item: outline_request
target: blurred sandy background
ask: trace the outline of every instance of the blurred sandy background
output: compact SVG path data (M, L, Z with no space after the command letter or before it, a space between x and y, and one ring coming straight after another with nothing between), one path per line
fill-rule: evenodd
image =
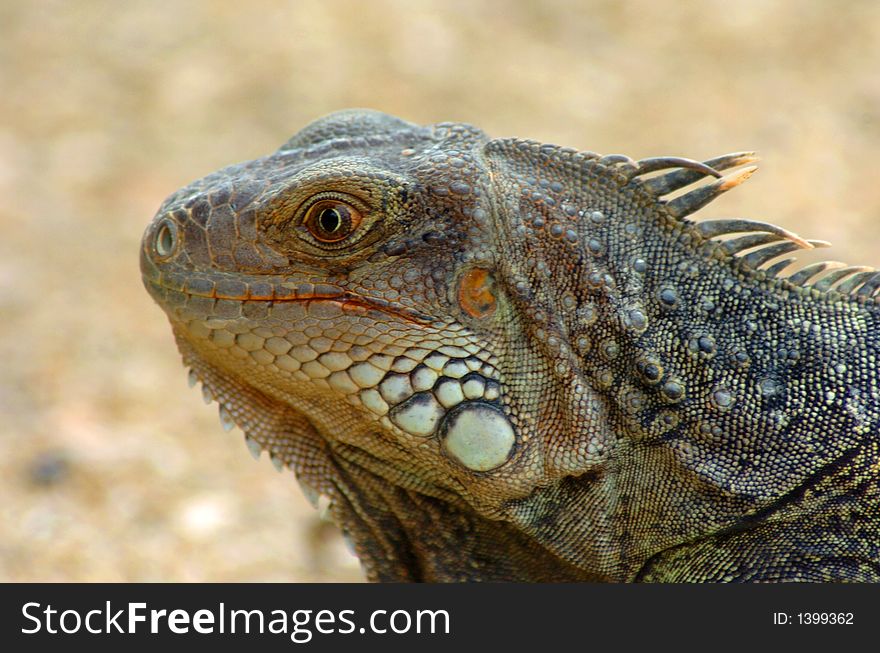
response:
M880 3L752 0L689 2L355 2L322 0L297 2L1 2L0 16L0 580L358 580L359 568L329 527L320 524L289 474L277 475L268 461L252 462L239 431L222 432L216 414L187 383L166 320L141 287L136 257L142 229L167 193L223 165L269 153L308 121L338 108L367 105L422 123L446 120L471 121L497 136L521 136L608 153L705 157L739 149L756 148L764 155L761 173L702 214L772 220L810 237L834 241L831 258L880 265L880 172Z

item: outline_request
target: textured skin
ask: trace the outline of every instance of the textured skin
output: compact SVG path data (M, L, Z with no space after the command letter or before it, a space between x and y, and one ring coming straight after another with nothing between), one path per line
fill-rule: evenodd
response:
M250 447L293 469L307 492L348 534L371 580L870 581L880 580L880 394L877 363L880 310L873 295L880 281L870 270L828 289L762 267L765 263L714 237L725 231L751 231L752 244L790 250L811 245L789 233L780 238L759 229L714 229L683 217L745 178L749 168L670 201L662 195L709 174L692 163L607 157L520 140L492 140L468 124L419 126L376 112L346 110L312 123L272 155L217 171L168 197L145 234L140 259L146 287L168 315L186 366L221 405L221 422L243 428ZM328 198L354 205L364 219L349 237L331 245L315 240L303 216L313 199ZM744 154L706 162L726 169L754 160Z

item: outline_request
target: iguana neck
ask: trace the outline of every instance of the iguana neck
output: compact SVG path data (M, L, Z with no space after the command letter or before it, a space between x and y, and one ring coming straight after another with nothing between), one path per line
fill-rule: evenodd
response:
M630 220L596 211L588 222L589 232L577 235L586 245L574 254L548 249L545 239L524 243L537 263L534 269L506 267L506 283L515 298L518 279L528 276L529 292L518 300L532 339L541 345L542 364L558 381L540 400L548 476L561 478L555 487L539 489L531 498L510 504L512 518L566 559L591 560L586 568L623 579L653 552L728 528L751 515L768 512L812 478L853 453L880 421L877 392L858 336L878 333L878 311L852 298L810 292L750 270L684 221L674 224L657 220ZM589 542L559 541L558 506L582 505L581 516L599 534ZM560 279L572 277L572 293L559 292ZM602 443L589 453L575 444L579 440ZM658 527L645 530L646 518ZM694 512L707 516L695 523Z

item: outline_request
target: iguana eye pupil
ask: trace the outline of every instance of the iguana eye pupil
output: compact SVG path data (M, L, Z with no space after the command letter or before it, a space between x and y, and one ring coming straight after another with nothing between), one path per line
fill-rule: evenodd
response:
M326 209L321 212L319 219L321 229L327 233L331 234L337 231L341 227L342 219L339 213L336 209Z
M313 205L308 211L305 218L305 225L316 240L326 243L335 243L343 240L353 233L361 221L361 214L353 207L343 202L336 200L322 200Z

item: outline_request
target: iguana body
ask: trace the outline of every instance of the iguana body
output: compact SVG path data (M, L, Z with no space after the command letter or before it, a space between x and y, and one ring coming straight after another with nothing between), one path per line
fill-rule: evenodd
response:
M219 171L169 196L145 234L140 260L146 286L169 317L186 365L220 406L224 426L240 425L253 452L268 451L278 466L291 466L313 500L323 494L330 513L352 539L370 580L880 581L880 393L877 355L880 348L879 274L867 268L812 267L782 279L776 256L815 245L773 225L731 220L694 223L684 217L751 174L751 166L723 177L717 172L754 162L749 154L728 155L702 164L683 159L629 160L518 140L491 140L468 124L421 127L372 111L334 113L308 126L272 155ZM706 177L712 181L670 200L671 194Z

